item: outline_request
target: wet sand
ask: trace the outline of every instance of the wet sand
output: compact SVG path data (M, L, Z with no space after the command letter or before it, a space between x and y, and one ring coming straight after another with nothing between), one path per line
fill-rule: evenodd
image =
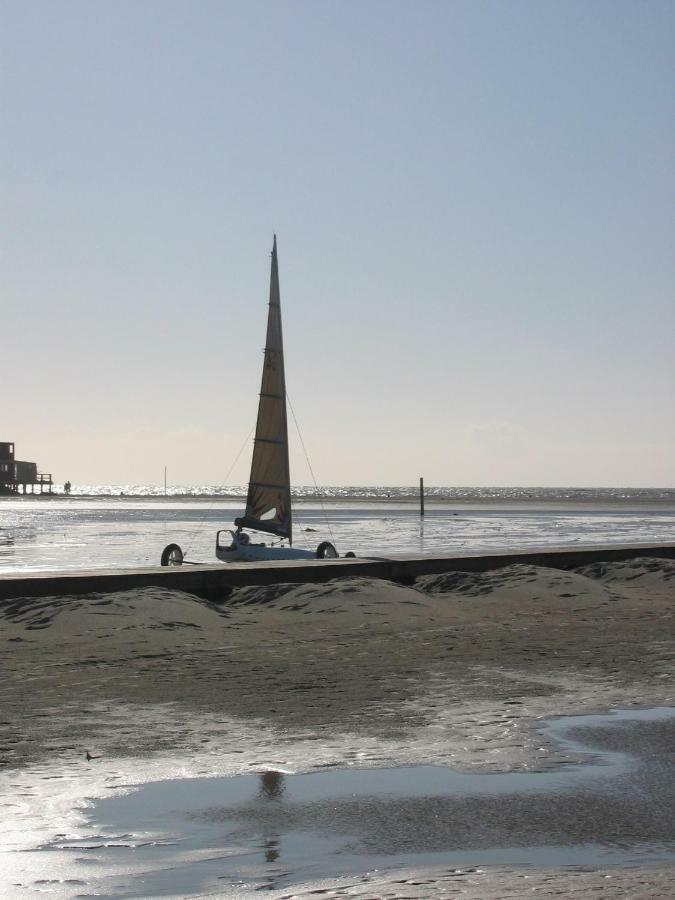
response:
M330 540L342 555L352 548L360 557L383 557L474 552L504 553L508 551L606 544L636 546L671 543L675 535L675 506L672 501L644 503L597 498L594 502L515 501L475 502L428 502L425 518L421 521L417 504L395 497L382 500L333 500L323 504L304 500L293 505L297 546L314 551L322 540ZM134 568L158 565L165 545L174 542L180 544L189 560L213 564L215 531L229 527L241 510L240 501L188 498L98 498L49 501L27 498L12 500L0 499L0 574L103 568Z
M197 760L201 772L235 774L282 766L288 771L308 771L327 766L449 765L467 771L549 771L573 761L574 753L535 730L543 717L607 710L613 707L674 705L673 612L675 593L675 562L648 559L596 565L569 572L521 565L489 573L424 577L411 587L356 578L332 583L240 589L222 606L184 595L153 590L96 597L12 601L1 606L0 759L9 775L47 764L96 766L108 772L129 759L142 760L148 772L161 770L165 757ZM331 886L339 896L521 896L535 888L544 895L671 896L675 889L673 872L648 868L589 871L450 870L431 866L420 873L374 873ZM103 758L92 764L83 760L87 749Z

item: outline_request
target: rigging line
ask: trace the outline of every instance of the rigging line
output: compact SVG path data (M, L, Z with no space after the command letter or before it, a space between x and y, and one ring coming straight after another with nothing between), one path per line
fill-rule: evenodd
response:
M229 477L250 439L255 428L255 424L251 428L246 438L242 444L224 479L221 483L221 487L227 484ZM204 529L206 522L202 521L193 532L188 535L188 547L183 556L184 560L186 558L197 534Z
M299 437L304 454L311 474L323 514L325 523L333 543L335 543L335 538L333 534L329 519L324 505L323 498L318 486L305 445L289 394L286 391L286 396Z

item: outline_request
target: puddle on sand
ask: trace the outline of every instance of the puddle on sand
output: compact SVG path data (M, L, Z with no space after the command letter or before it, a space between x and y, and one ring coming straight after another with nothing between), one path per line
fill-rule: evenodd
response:
M75 856L76 877L84 877L95 896L143 897L231 891L251 884L271 889L368 870L437 865L600 866L675 863L675 826L671 812L675 802L675 766L670 749L675 735L675 708L552 719L542 733L587 760L547 773L466 774L430 765L392 769L328 770L299 776L270 771L237 777L185 779L146 784L128 794L98 801L88 814L88 833L75 840L54 841L42 851Z

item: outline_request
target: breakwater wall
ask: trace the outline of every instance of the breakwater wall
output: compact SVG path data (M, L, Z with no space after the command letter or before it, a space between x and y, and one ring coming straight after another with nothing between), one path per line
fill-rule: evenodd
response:
M153 586L182 591L208 599L224 599L235 587L281 583L299 583L324 582L335 578L356 577L371 577L410 584L418 576L456 571L482 572L517 564L523 564L562 569L570 569L596 562L620 561L638 557L675 558L675 542L666 544L624 545L611 544L576 547L565 546L492 553L481 552L427 556L404 555L388 558L360 558L302 561L189 565L178 567L131 569L96 569L53 572L0 574L0 600L30 597L108 593Z

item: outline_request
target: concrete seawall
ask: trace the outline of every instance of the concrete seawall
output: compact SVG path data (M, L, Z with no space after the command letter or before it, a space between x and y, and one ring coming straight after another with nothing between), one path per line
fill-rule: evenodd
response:
M223 598L235 587L279 583L324 582L334 578L362 576L411 583L417 576L455 571L482 572L516 564L523 564L562 569L569 569L599 561L619 561L639 557L675 558L675 543L652 545L586 545L582 547L554 547L497 553L478 552L437 556L399 556L391 558L362 558L330 560L194 565L179 567L132 569L98 569L20 574L0 574L0 601L28 597L75 595L121 591L150 586L182 591L211 599Z

